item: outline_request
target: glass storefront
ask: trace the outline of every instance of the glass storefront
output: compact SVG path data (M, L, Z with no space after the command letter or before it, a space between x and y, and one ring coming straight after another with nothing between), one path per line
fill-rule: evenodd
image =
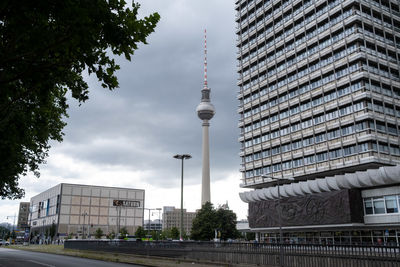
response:
M310 232L285 232L283 235L283 240L285 243L296 244L320 244L335 245L333 244L342 245L377 245L396 246L400 245L400 228L398 229L374 230L362 230L332 231ZM275 233L260 233L260 241L267 243L275 243L279 242L279 232Z

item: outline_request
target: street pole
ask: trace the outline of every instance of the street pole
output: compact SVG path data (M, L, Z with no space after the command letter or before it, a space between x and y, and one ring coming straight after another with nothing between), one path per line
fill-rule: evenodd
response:
M118 218L117 227L117 240L120 236L121 226L121 214L122 206L120 205L115 207L117 207L117 220Z
M283 244L282 240L283 238L282 227L281 210L281 204L280 187L280 182L279 184L280 178L276 179L277 183L278 197L278 217L279 223L280 241L280 245L279 243L280 249L280 262L281 266L284 266L283 257Z
M184 167L184 158L182 158L181 163L181 209L180 226L180 241L183 241L183 179L184 171L183 173Z
M277 183L278 199L278 212L279 228L280 242L282 245L283 241L283 236L282 227L281 210L281 203L280 186L280 182L279 184L280 179L276 179Z
M284 266L283 257L283 239L282 220L281 214L282 210L281 205L280 185L280 178L276 178L271 176L261 175L262 178L269 178L273 180L276 180L277 184L278 200L278 213L279 233L279 239L280 259L280 266ZM288 180L295 180L292 178L285 178Z
M85 219L86 215L88 215L86 211L82 214L84 218L84 219L82 227L82 238L85 239Z
M87 237L89 240L90 236L90 217L88 216L87 231Z
M180 241L183 241L183 203L183 186L184 168L184 160L186 159L190 159L191 157L191 155L187 154L178 155L180 154L176 155L175 154L174 158L179 159L181 159L181 209L180 228Z
M151 223L150 219L151 220L150 214L152 209L149 209L149 214L148 229L148 235L150 238L150 233Z
M161 233L162 229L158 229L158 226L156 230L157 236L157 240L159 240ZM157 211L158 209L159 216L158 216L159 218L158 225L162 224L161 223L160 217L161 209L162 208L156 208Z
M17 216L16 215L15 213L13 216L8 216L7 217L6 219L8 220L9 217L11 217L9 218L13 217L13 223L11 235L10 241L12 242L13 239L14 241L13 237L15 233L14 230L15 232L15 221Z

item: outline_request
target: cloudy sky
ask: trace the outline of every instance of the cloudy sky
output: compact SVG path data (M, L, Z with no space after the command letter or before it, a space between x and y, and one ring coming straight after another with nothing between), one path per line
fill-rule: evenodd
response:
M191 211L200 208L201 196L201 122L198 118L195 110L200 101L203 78L203 63L204 29L207 28L208 64L208 79L212 101L216 109L216 116L211 120L210 133L211 198L214 205L228 203L241 220L246 217L247 207L239 198L240 166L237 120L237 89L234 0L222 0L192 1L186 0L141 0L140 15L144 16L156 10L162 17L155 31L148 39L148 45L141 45L130 62L118 58L121 70L117 73L121 87L112 92L102 88L93 77L87 77L90 89L89 100L80 106L76 101L71 100L64 141L60 143L53 142L46 164L40 167L42 177L38 179L32 175L22 178L19 183L26 191L26 197L21 201L29 201L32 196L60 183L72 183L146 189L146 207L180 206L180 162L171 156L180 153L190 153L193 158L185 162L184 207ZM5 218L18 212L19 201L0 200L0 222L13 221Z

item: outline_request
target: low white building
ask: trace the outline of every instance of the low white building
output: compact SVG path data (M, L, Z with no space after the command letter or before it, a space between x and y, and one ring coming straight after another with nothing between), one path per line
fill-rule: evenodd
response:
M143 226L145 231L162 231L162 224L163 224L162 220L158 219L154 220L144 220L144 224Z
M140 189L109 187L61 183L31 198L29 222L33 235L39 238L44 238L52 225L55 224L56 228L56 236L61 238L70 237L86 238L94 235L95 231L100 227L105 235L112 232L116 233L124 226L132 235L139 226L143 226L144 204L145 191Z

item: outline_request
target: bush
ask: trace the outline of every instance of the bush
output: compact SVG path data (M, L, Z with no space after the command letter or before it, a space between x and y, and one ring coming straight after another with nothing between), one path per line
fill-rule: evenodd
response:
M95 232L95 238L98 239L102 238L103 234L103 230L100 228L98 228Z

